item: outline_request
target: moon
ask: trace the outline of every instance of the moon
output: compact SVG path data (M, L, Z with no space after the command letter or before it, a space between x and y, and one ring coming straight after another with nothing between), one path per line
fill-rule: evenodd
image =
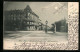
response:
M59 7L55 7L56 11L58 8Z

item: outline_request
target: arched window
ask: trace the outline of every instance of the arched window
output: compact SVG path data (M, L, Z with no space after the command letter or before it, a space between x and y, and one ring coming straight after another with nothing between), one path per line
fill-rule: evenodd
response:
M33 22L30 22L30 26L32 23Z

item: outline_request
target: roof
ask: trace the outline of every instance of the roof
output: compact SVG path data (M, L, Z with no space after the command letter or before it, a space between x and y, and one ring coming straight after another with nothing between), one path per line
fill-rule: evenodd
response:
M28 4L24 10L27 11L27 10L32 11L32 10Z
M32 13L32 14L39 18L39 16L33 12Z

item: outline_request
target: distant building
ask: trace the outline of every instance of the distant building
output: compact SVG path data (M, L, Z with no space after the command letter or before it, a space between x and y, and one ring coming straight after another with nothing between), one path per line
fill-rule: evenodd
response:
M68 23L67 23L65 18L59 21L55 22L56 27L56 31L63 32L68 32Z
M44 30L42 28L44 27L42 26L43 24L42 25L40 18L39 20L39 16L32 11L29 5L27 5L27 7L23 10L16 10L4 11L4 29L7 30L29 30L27 31L36 30Z

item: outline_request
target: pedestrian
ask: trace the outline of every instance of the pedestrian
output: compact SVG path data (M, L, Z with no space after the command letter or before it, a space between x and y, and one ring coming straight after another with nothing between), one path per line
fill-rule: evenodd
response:
M55 32L55 24L52 24L52 30L54 34Z

